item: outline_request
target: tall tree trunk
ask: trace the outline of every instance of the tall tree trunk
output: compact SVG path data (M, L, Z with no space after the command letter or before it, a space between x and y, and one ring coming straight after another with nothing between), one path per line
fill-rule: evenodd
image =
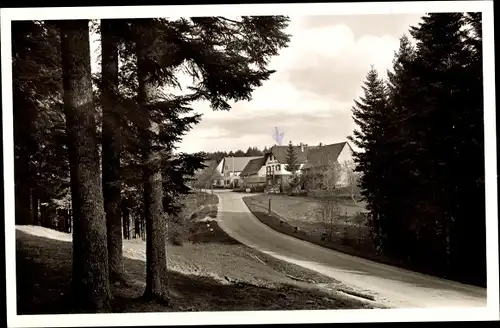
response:
M135 216L134 223L135 221L134 234L134 238L137 238L138 234L140 238L140 224L139 217L137 216Z
M110 308L111 295L110 291L106 227L98 151L98 143L96 129L96 111L94 107L91 80L89 33L88 20L72 20L60 22L64 95L64 110L66 118L70 169L73 219L73 275L72 279L73 297L77 311L84 312L107 312Z
M102 170L104 205L106 216L108 244L109 270L111 283L116 281L125 282L123 263L122 244L121 207L120 168L120 153L121 149L119 139L120 122L118 108L118 41L115 35L116 31L115 25L111 19L101 19L101 26L102 50L102 87L103 97L102 152Z
M152 141L149 136L151 132L156 132L154 124L149 124L152 126L144 128L143 145L142 153L143 157L143 165L144 198L145 210L146 236L146 288L144 293L144 297L154 299L161 301L168 301L168 296L167 285L168 279L166 253L166 225L162 203L163 195L162 176L160 166L160 154L151 149ZM153 96L154 86L149 82L147 68L144 63L149 53L148 44L143 42L143 38L139 37L137 44L137 60L139 87L138 94L139 103L143 108L145 117L150 117L148 106L154 101Z

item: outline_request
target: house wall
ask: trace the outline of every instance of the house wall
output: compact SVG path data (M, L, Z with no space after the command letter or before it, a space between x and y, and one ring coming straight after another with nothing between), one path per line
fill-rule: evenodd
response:
M338 157L338 161L341 165L346 162L354 160L353 159L353 153L351 148L347 143L343 148L341 152Z
M341 170L340 174L339 185L343 187L348 185L348 172L345 167L345 164L353 161L353 153L351 148L347 143L343 148L341 152L338 157L338 163L340 164Z
M259 170L257 174L258 177L265 177L266 175L266 165L263 165Z
M224 159L222 159L219 163L216 168L218 172L222 175L223 171Z
M271 168L270 174L274 173L276 175L291 175L291 172L290 172L285 169L286 163L281 163L277 161L273 154L266 159L265 167L264 165L263 168L264 175L265 175L267 171L267 167ZM300 167L298 172L300 175L300 168L304 165L300 163Z

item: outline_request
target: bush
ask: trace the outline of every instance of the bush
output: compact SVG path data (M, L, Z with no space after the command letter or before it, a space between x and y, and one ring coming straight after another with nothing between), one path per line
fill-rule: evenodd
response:
M366 214L367 213L357 212L356 213L350 219L351 222L357 225L366 225L367 223L368 218Z
M185 240L187 232L187 228L186 221L184 215L182 213L177 216L170 216L172 215L167 216L167 239L168 243L173 244L171 245L181 246ZM195 213L191 217L195 216Z
M250 186L251 192L259 193L260 192L264 192L265 190L265 188L266 186L262 184L260 185L255 185L251 187Z

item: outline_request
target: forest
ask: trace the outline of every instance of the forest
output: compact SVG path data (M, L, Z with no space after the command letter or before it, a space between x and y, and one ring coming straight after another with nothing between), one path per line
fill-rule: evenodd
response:
M220 151L208 152L204 152L205 158L208 160L212 160L218 163L225 157L246 157L263 156L268 150L266 146L262 151L257 147L249 147L246 151L239 149L235 151Z
M426 272L467 283L486 286L486 239L483 80L481 13L437 13L425 15L417 26L410 27L409 34L403 36L386 79L373 67L367 74L363 87L364 95L354 102L352 112L357 128L349 139L362 150L354 155L358 171L362 173L360 184L362 194L368 205L370 229L380 251L390 255L409 266L425 268Z
M202 119L190 106L194 101L207 101L213 110L229 111L231 102L251 100L251 93L275 72L268 67L269 60L289 43L289 35L283 32L290 19L282 16L243 16L236 19L221 17L77 20L45 21L16 21L12 23L12 44L15 186L15 225L69 225L73 236L72 301L77 312L108 312L113 298L109 285L117 282L126 283L123 268L122 239L122 218L131 214L141 216L146 232L146 285L143 298L163 302L168 302L166 255L166 223L169 217L175 217L183 205L178 200L189 192L188 184L195 171L204 167L205 153L188 154L176 151L181 138ZM91 74L90 34L98 34L100 43L99 72ZM194 83L186 89L181 89L178 78L180 74L188 75Z

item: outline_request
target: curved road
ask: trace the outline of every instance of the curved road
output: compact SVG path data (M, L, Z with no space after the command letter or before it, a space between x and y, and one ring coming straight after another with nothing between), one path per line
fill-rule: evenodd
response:
M358 291L374 296L377 303L388 306L400 308L471 307L486 307L486 289L466 285L413 272L351 256L315 245L280 233L270 228L258 220L250 211L242 199L245 194L226 191L215 191L219 198L219 212L218 216L219 226L229 235L242 243L275 257L315 271L338 280Z

